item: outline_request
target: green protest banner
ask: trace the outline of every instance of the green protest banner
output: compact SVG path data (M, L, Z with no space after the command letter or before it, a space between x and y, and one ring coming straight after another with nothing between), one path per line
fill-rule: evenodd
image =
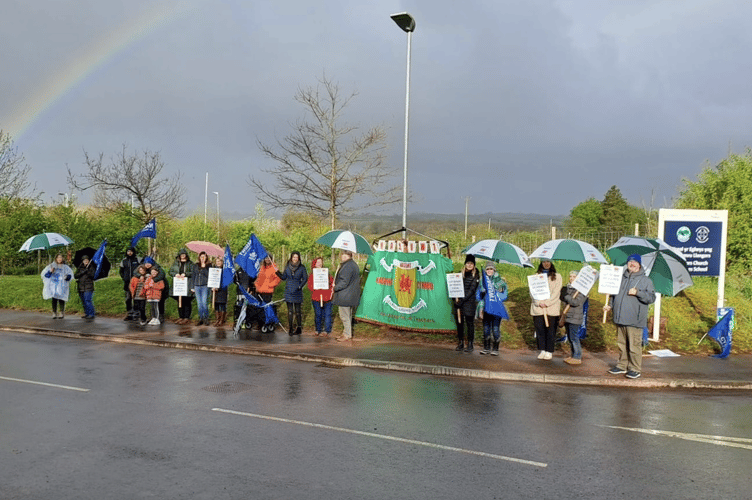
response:
M456 328L451 303L448 297L446 274L452 271L453 265L451 260L441 254L376 251L368 260L369 271L359 306L355 316L359 321L388 325L400 330L454 332Z

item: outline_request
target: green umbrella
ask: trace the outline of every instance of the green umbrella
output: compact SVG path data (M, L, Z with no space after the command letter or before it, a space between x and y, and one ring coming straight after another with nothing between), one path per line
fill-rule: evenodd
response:
M533 267L527 254L520 248L510 243L494 239L488 239L479 241L470 245L461 252L497 262L510 264L522 267Z
M630 236L621 237L613 246L605 251L615 265L625 265L629 256L635 254L640 255L643 267L647 276L652 280L656 291L665 295L674 296L684 289L694 285L685 260L682 254L659 238L652 239Z
M315 242L334 248L349 250L355 253L359 253L369 255L373 254L371 246L366 239L362 236L347 230L333 230L328 232L316 240Z
M579 240L571 239L558 239L551 240L541 245L530 254L530 258L557 260L580 262L595 262L605 264L609 263L604 256L591 244Z
M74 242L71 239L58 233L41 233L27 239L19 250L19 252L24 251L29 252L37 250L48 250L52 248L66 246Z

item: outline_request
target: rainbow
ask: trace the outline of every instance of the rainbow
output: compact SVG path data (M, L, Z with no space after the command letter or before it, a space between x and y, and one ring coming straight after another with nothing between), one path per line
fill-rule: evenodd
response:
M29 94L11 115L5 131L16 141L48 110L65 95L80 85L98 69L115 56L127 48L189 10L186 3L172 6L162 5L155 5L136 18L121 25L107 35L104 39L90 45L88 50L61 71L51 76L48 81Z

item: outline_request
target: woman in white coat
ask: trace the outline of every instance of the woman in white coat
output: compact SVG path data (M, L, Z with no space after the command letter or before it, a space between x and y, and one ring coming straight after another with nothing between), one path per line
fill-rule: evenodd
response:
M57 254L53 262L46 266L41 275L43 282L43 300L52 299L52 303L53 319L64 318L65 304L69 298L70 282L73 277L73 270L65 264L65 260L63 254ZM59 306L59 317L58 314L58 304Z

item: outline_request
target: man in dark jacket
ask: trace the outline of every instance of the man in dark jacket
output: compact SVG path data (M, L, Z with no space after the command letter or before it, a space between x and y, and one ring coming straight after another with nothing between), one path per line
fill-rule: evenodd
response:
M613 318L617 331L617 345L620 351L618 363L608 373L616 375L625 373L627 378L634 379L641 376L641 364L643 331L647 324L648 305L655 301L655 292L653 282L645 273L641 265L641 257L635 254L629 256L620 287L619 292L613 298L612 306L604 305L606 311L613 309Z
M359 266L352 259L353 253L348 250L343 250L341 254L341 264L335 276L334 283L332 304L338 306L340 317L343 323L343 335L335 339L338 341L352 340L352 317L359 304L360 298L360 273Z
M133 298L130 291L130 282L132 277L136 275L138 268L140 264L140 260L137 255L134 247L127 248L125 257L121 262L119 272L124 284L125 298L125 302L127 314L124 320L127 321L138 319L139 313L133 309Z

